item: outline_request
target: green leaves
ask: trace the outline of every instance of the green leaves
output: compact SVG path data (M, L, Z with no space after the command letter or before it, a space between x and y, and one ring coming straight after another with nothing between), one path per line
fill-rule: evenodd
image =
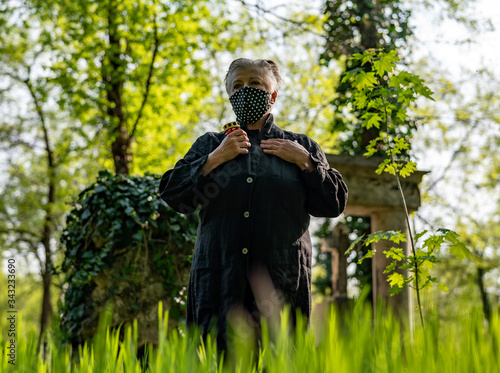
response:
M394 70L399 59L395 50L391 50L390 52L380 55L378 59L373 62L373 67L377 74L382 77L386 74L391 72Z
M365 71L360 71L359 73L355 75L352 84L356 89L361 90L362 90L367 87L373 87L376 83L377 85L377 79L375 78L375 74L370 72L369 73L363 72Z
M388 275L387 280L391 287L391 295L399 293L404 286L414 283L418 275L421 280L418 286L419 291L433 284L437 284L442 291L446 291L449 289L444 285L439 283L438 279L431 276L430 271L436 262L438 261L437 252L447 247L450 251L450 253L460 260L467 258L472 260L472 254L465 244L459 240L458 236L455 232L445 229L439 228L436 233L427 237L415 254L406 254L403 247L394 246L387 250L383 251L383 255L392 260L383 272ZM398 244L406 241L406 234L399 231L378 231L368 235L359 237L354 241L346 252L346 254L353 250L361 244L368 247L372 244L385 240ZM358 261L358 265L364 260L368 258L372 258L376 253L374 249L369 249L365 255ZM415 244L428 233L428 231L423 231L415 235Z
M400 274L401 273L393 272L392 274L388 276L388 281L391 287L391 291L392 289L396 289L399 290L394 292L390 295L393 295L399 293L400 289L402 289L406 282L407 278Z
M67 287L63 309L63 321L71 327L81 324L81 317L73 311L85 301L87 287L93 285L93 279L116 260L116 252L135 251L137 256L145 248L154 265L151 269L163 279L162 285L172 294L178 294L185 284L179 276L180 271L186 274L189 270L189 260L195 241L198 216L178 214L165 204L158 194L159 175L151 175L128 177L111 175L107 170L99 173L97 181L83 191L75 202L75 207L67 217L67 227L61 236L61 243L64 249L64 259L61 269L66 274L64 281ZM130 266L123 267L120 276L121 281L125 281L132 285L138 282L137 274L142 270L133 262ZM179 314L183 315L183 304L176 303ZM106 295L111 299L113 294Z
M362 115L361 118L364 119L363 126L369 129L374 126L374 127L378 128L380 127L380 123L383 120L379 113L371 113L367 112Z
M377 173L387 172L391 174L406 177L412 174L416 169L416 164L408 159L410 144L407 137L397 135L398 129L407 125L407 109L413 104L419 95L432 99L432 92L418 76L406 71L398 71L399 58L395 50L385 53L380 50L371 49L362 54L354 54L352 59L370 67L371 72L359 67L346 72L342 80L344 83L349 82L353 90L351 102L355 110L359 110L363 128L367 129L378 128L379 136L368 145L364 154L367 157L383 152L387 158L378 166Z

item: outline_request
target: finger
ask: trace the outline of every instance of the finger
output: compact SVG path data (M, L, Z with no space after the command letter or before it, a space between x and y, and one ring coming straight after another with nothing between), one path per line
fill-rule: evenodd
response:
M267 154L272 154L276 155L278 152L274 149L263 149L263 152Z
M265 143L261 142L261 147L267 147L265 148L275 147L279 147L280 145L279 143L273 142L267 142Z
M245 131L242 129L240 128L236 130L231 133L230 134L230 135L234 134L236 136L241 135L245 135L245 136L247 135Z
M240 141L238 142L245 141L249 141L248 137L243 135L235 137L236 141Z
M248 139L247 134L242 130L237 130L232 132L226 137L231 138L246 137L244 138Z

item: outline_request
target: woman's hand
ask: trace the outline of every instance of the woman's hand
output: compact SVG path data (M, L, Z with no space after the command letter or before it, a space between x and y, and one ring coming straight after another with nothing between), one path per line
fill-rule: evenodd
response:
M251 145L246 133L241 128L228 134L217 148L211 153L209 155L202 169L202 174L205 176L214 169L220 165L234 158L240 154L248 154L248 149Z
M311 160L309 152L301 145L296 141L281 139L269 139L267 140L262 140L260 145L264 152L265 153L275 155L288 162L296 164L302 171L306 169L311 172L314 168L313 161Z

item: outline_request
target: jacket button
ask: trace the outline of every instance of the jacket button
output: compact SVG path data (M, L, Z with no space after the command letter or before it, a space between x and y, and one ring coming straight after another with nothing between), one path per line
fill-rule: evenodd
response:
M247 211L244 212L244 217L247 218L249 217L250 213Z
M253 178L251 177L249 177L246 179L247 183L252 183L253 182Z
M243 248L242 251L243 254L247 254L248 253L248 249L247 248Z

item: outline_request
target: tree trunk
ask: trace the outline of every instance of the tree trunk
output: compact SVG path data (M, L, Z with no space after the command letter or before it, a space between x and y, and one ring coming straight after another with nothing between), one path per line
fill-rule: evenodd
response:
M484 284L484 276L485 272L483 268L479 267L477 269L477 282L480 292L482 303L484 315L487 320L490 320L491 316L491 307Z
M130 149L130 136L123 110L122 96L124 81L125 62L121 54L121 40L115 20L114 7L111 1L108 7L108 35L109 47L103 62L103 80L105 84L107 96L109 103L107 114L110 120L114 138L111 149L116 174L128 175L132 157Z
M38 348L40 349L42 340L45 332L50 326L53 313L51 301L51 290L53 265L52 263L50 243L53 233L53 223L54 215L53 208L56 196L56 167L53 152L50 145L48 133L48 130L43 119L44 140L46 145L48 182L47 203L45 209L45 220L41 242L44 248L45 256L45 261L44 266L41 262L41 272L43 284L43 288L42 309L40 321L40 330ZM45 347L42 355L45 357Z
M28 73L28 77L24 82L29 90L34 102L36 110L40 120L47 159L47 171L48 181L47 202L45 208L45 219L42 233L41 244L43 245L45 253L45 264L40 260L41 273L43 282L43 288L42 311L40 321L40 331L38 345L38 349L40 349L44 333L50 324L53 312L51 302L50 290L52 278L52 266L50 243L52 238L53 230L52 223L54 219L53 207L55 202L56 194L56 173L57 166L54 157L54 153L50 141L49 132L42 106L32 85ZM42 355L45 357L45 347Z

